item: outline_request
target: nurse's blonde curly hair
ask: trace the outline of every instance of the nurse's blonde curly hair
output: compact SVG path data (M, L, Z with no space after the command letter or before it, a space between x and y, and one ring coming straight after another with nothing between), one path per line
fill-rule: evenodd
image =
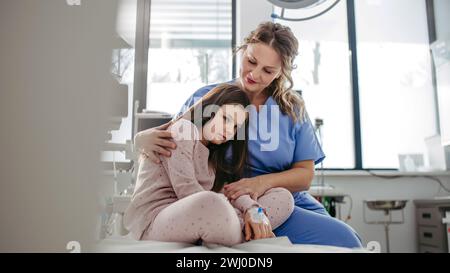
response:
M298 54L298 48L299 44L297 39L289 27L277 23L269 22L262 23L244 39L244 43L235 50L235 52L246 49L249 44L259 43L263 43L271 47L280 55L282 63L281 75L272 82L266 89L267 94L273 96L273 97L279 106L283 114L287 114L295 121L303 122L305 117L305 104L303 99L292 89L293 85L293 82L291 74L292 70L296 68L293 61Z

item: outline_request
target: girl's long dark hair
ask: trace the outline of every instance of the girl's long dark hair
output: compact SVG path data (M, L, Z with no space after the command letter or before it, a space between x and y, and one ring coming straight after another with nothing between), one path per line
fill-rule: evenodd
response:
M242 128L237 128L245 130L245 138L242 140L237 138L235 133L233 139L219 145L211 143L208 146L210 152L208 161L210 165L215 171L216 175L214 185L212 190L218 192L222 189L224 185L238 180L243 177L247 169L248 145L248 115ZM197 128L202 132L202 127L210 120L214 117L214 113L206 118L203 112L209 105L214 105L219 107L230 104L241 104L244 108L250 105L249 98L239 87L233 84L221 84L214 88L199 101L186 111L180 118L184 118L191 121L193 124L200 125L198 122L195 122L196 112L201 110L201 128ZM231 160L227 160L227 151L231 148Z

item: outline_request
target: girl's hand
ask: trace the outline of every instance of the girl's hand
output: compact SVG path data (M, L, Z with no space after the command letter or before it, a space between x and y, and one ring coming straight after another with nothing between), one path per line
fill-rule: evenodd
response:
M272 228L270 223L265 214L262 216L266 218L262 221L255 221L252 216L253 212L249 211L253 209L259 209L257 208L252 208L246 211L244 218L245 226L245 241L260 239L276 237L272 231Z
M238 181L224 186L224 193L228 199L233 200L237 198L242 195L249 194L252 199L256 200L268 190L268 186L266 184L262 183L260 177L254 177L252 178L244 178Z
M159 155L163 155L167 157L171 156L169 149L175 149L176 145L172 139L173 137L171 132L166 130L170 126L170 122L157 127L156 127L137 133L134 139L134 144L138 152L144 155L148 158L155 163L160 163Z

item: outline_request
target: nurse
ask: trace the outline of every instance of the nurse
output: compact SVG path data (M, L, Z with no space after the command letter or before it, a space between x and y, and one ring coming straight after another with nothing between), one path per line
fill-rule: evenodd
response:
M324 160L325 156L318 142L311 122L306 112L303 100L292 90L293 84L291 73L294 68L294 60L298 53L298 42L290 28L274 22L263 22L245 38L243 45L237 49L242 54L239 77L231 81L239 85L247 94L253 107L250 110L248 152L249 150L249 167L250 171L246 177L225 186L225 195L233 200L247 193L255 199L271 188L284 187L293 193L295 204L294 210L288 220L274 231L276 236L287 236L292 243L328 245L354 248L361 247L361 242L357 234L350 226L330 216L322 205L307 192L313 179L315 165ZM175 149L170 132L166 131L168 124L140 132L135 137L135 148L157 163L160 155L171 157L170 149ZM186 102L179 113L182 113L218 84L206 86L196 91Z

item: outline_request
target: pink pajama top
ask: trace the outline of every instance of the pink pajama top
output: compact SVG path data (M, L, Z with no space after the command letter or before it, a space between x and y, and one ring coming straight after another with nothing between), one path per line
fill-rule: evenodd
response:
M131 202L124 214L124 225L132 234L135 239L139 240L147 229L150 228L153 221L159 212L171 204L187 196L203 191L210 191L213 186L215 178L215 173L208 165L209 149L200 142L198 129L192 122L185 119L180 119L168 129L175 134L174 140L177 145L176 149L172 150L172 154L169 158L162 156L159 164L154 163L147 159L145 165L140 162L134 191ZM259 204L248 195L243 195L231 202L232 206L243 214L249 208L253 206L259 206ZM241 228L244 226L240 216Z

